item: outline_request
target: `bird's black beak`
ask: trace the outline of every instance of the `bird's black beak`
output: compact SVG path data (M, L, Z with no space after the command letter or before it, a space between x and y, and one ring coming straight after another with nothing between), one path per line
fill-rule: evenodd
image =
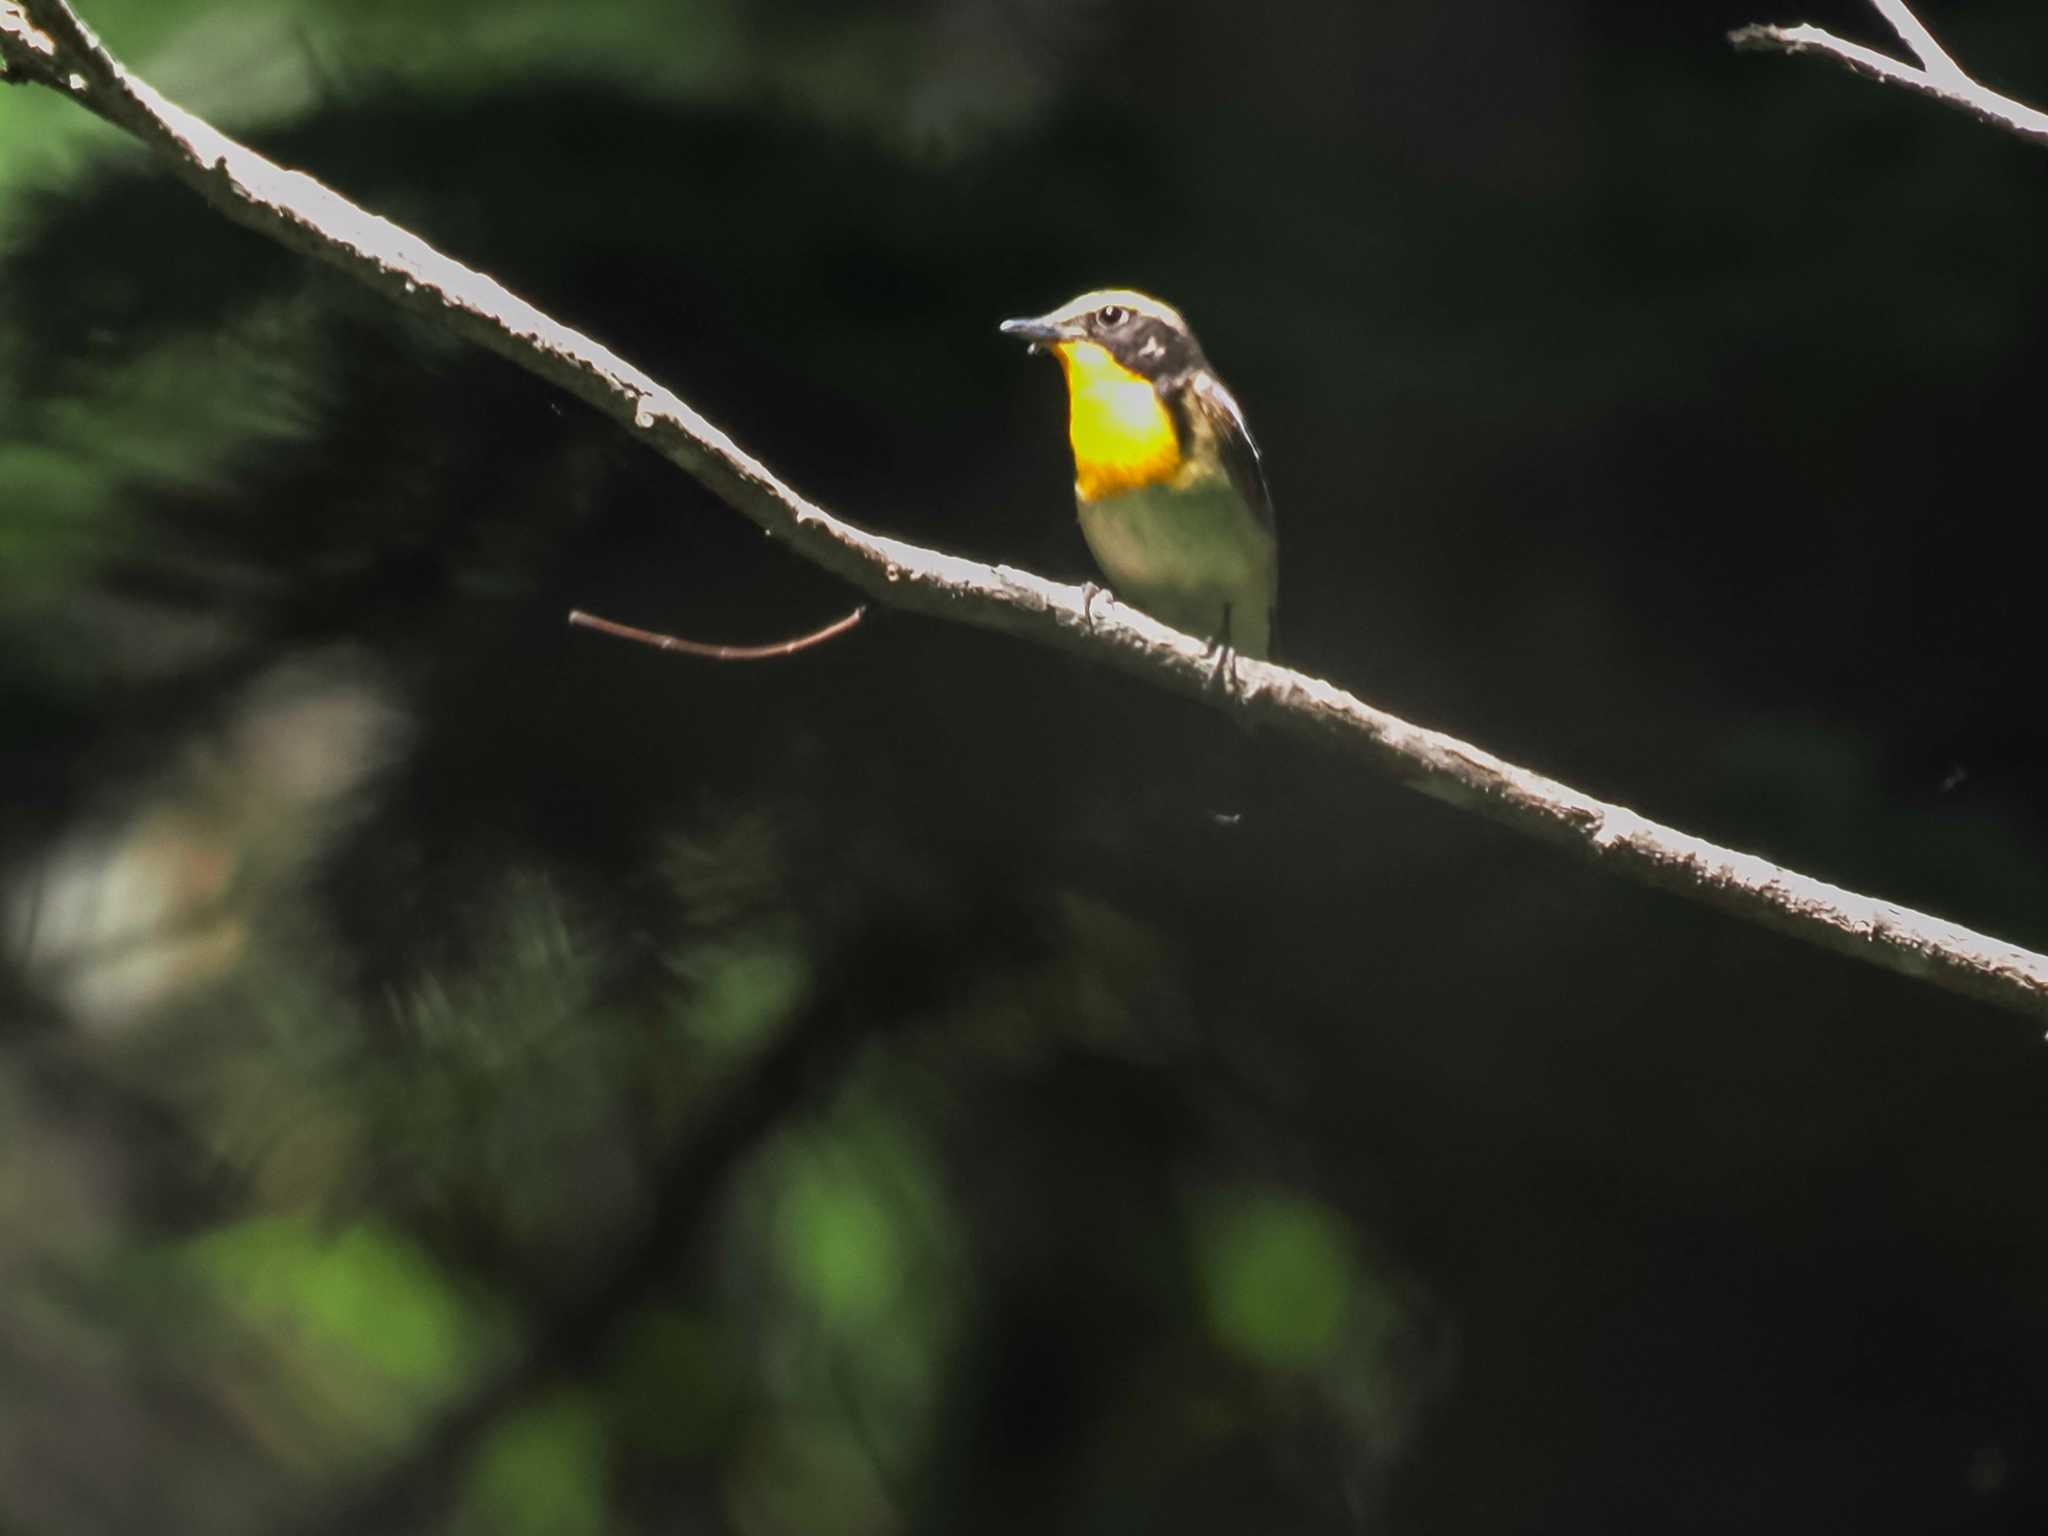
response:
M1023 339L1029 343L1027 350L1035 354L1045 344L1059 340L1064 334L1061 326L1051 320L1042 318L1012 319L1002 322L999 328L1003 334Z

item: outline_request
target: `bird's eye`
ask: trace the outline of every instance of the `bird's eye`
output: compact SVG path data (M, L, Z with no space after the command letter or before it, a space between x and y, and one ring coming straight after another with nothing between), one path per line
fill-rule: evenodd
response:
M1129 317L1129 311L1123 307L1114 304L1101 307L1096 313L1095 319L1102 327L1112 329L1121 326Z

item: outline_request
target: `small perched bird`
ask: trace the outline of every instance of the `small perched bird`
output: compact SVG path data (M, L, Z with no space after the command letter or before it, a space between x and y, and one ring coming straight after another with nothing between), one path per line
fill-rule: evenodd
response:
M1078 518L1087 544L1115 595L1174 627L1208 639L1222 652L1263 659L1271 652L1277 579L1277 552L1273 513L1259 454L1236 402L1211 369L1187 322L1173 307L1133 289L1094 290L1039 318L1006 320L1000 329L1058 357L1067 382Z

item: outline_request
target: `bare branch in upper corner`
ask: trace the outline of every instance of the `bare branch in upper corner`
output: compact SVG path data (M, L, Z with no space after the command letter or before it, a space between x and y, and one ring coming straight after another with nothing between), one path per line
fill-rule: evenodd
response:
M749 661L775 659L797 654L846 633L861 622L868 608L863 604L826 626L802 636L778 642L746 646L702 642L630 626L578 610L569 613L569 624L649 646L658 650L718 661Z
M1236 690L1215 689L1211 647L1126 605L1010 567L983 564L866 531L804 498L686 402L640 369L389 221L363 210L307 175L278 166L166 100L115 62L62 0L0 0L0 21L17 14L27 27L0 27L0 60L13 77L47 83L160 152L174 172L219 211L294 250L332 265L408 309L576 395L641 439L793 551L894 608L1004 632L1117 668L1245 719L1341 751L1381 775L1449 804L1566 848L1627 878L1685 896L1832 951L2048 1021L2048 957L1894 904L1858 894L1680 832L1373 707L1328 682L1269 663L1238 659ZM2048 119L2007 102L2008 112L1960 97L1949 75L1906 65L1807 28L1749 34L1745 45L1825 50L1853 66L1968 107L2029 135L2048 138ZM55 44L54 61L29 40L29 30Z
M1794 26L1752 25L1730 33L1730 42L1738 49L1824 56L1855 73L1932 97L1987 123L2032 141L2048 143L2048 114L1989 89L1966 75L1901 0L1871 0L1918 61L1911 64L1806 23Z

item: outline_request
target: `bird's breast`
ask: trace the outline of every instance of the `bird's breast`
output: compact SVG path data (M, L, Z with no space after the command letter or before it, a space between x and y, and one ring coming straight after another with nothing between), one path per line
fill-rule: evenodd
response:
M1115 593L1176 627L1205 637L1217 635L1227 623L1237 649L1254 657L1266 656L1276 572L1276 551L1272 537L1227 479L1219 475L1180 484L1157 484L1105 498L1077 501L1078 518L1091 552Z

